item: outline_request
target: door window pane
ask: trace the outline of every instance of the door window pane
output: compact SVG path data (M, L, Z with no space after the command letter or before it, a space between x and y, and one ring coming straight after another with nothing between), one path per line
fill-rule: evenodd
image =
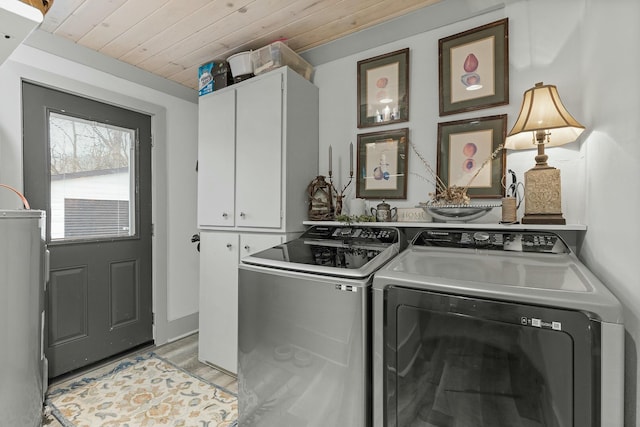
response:
M49 132L51 215L51 240L127 237L135 235L135 140L136 134L135 130L77 118L61 113L49 112Z

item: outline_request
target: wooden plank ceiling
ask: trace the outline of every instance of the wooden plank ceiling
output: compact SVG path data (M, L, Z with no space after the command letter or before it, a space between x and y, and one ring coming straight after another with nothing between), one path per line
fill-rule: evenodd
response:
M224 59L235 53L262 47L275 40L286 38L288 46L299 53L442 0L55 0L39 29L70 40L76 43L191 88L197 89L197 72L199 65L213 59Z

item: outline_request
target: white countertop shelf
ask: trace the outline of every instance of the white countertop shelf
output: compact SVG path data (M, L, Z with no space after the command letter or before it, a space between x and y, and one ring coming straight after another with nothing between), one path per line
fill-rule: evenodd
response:
M350 225L371 226L390 226L402 228L456 228L479 229L515 230L562 231L587 231L587 226L583 224L568 224L564 225L542 224L512 224L484 223L468 222L470 223L418 222L355 222ZM308 226L315 225L346 225L346 223L337 221L304 221L303 224Z

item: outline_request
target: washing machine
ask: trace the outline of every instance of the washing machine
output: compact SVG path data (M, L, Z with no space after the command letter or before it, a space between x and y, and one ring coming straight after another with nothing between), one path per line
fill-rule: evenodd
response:
M551 232L432 228L418 231L407 249L375 274L373 286L373 418L375 427L440 427L451 426L496 427L623 427L624 331L621 305L612 293L584 266L561 238Z
M243 258L239 267L238 378L239 427L369 427L371 423L371 351L370 326L371 286L374 273L400 252L406 245L403 233L398 228L358 225L312 226L298 238Z

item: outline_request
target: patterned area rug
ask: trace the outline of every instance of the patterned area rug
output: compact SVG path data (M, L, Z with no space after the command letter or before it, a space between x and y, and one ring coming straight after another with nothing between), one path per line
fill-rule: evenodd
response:
M87 378L65 385L50 388L47 394L47 404L56 418L64 427L156 427L163 426L186 427L235 427L237 423L237 396L233 393L194 376L153 353L122 361L116 368L99 378Z

